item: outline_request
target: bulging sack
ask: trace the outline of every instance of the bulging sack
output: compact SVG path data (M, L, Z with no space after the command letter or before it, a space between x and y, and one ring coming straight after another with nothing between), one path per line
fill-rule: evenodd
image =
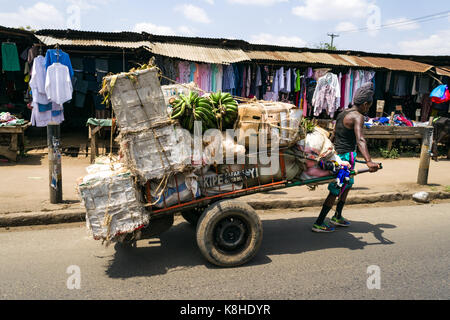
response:
M116 116L121 132L125 133L130 132L135 132L152 128L162 122L166 122L169 118L163 94L158 77L158 72L156 68L151 68L147 69L105 77L106 85L110 94L111 104Z
M294 148L294 151L300 158L317 161L333 156L335 153L334 145L332 143L329 139L325 130L315 126L314 132L307 134L305 139L299 141Z
M163 208L172 206L181 203L187 202L195 199L201 196L200 188L198 187L197 178L196 174L190 173L192 174L179 174L172 178L168 182L165 188L159 192L158 188L161 181L157 182L151 182L152 205L158 208Z
M93 172L85 177L79 182L77 187L82 203L86 210L86 224L95 240L105 240L111 242L117 241L117 239L120 235L131 233L148 225L149 223L149 216L143 205L141 194L138 187L135 184L134 179L130 172L122 168L116 171L108 168L108 166L101 167L97 166L88 171Z
M137 133L121 133L119 139L125 162L132 173L138 177L141 184L143 185L148 181L154 179L162 179L165 175L185 171L191 164L191 145L180 126L169 121L166 125Z
M247 147L251 144L255 143L259 143L259 137L262 131L267 132L267 146L271 146L272 139L277 139L280 147L293 146L301 137L301 129L299 125L301 120L302 114L301 110L290 104L279 102L256 102L245 104L239 106L239 114L237 123L238 143Z

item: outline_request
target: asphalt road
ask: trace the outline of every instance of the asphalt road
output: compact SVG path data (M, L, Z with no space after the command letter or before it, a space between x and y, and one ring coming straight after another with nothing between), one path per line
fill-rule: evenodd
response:
M310 209L263 212L264 238L261 249L255 259L241 268L223 269L207 264L197 248L194 229L181 220L160 238L138 242L138 247L129 252L115 251L114 247L106 248L88 237L84 224L75 224L38 228L0 229L0 299L232 299L448 299L450 295L450 202L437 204L385 207L361 206L349 208L345 216L354 223L350 229L340 229L332 234L316 234L309 230L318 213ZM80 289L69 290L67 267L79 266L81 275ZM368 266L379 266L379 281L380 289L367 289L367 279L377 274L368 273Z

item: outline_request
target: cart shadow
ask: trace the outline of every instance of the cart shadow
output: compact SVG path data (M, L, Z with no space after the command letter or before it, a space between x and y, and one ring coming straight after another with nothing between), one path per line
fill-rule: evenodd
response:
M311 232L311 227L316 219L311 217L301 217L303 218L268 220L263 221L264 233L263 241L259 251L253 260L241 267L249 267L267 264L273 261L268 256L291 254L300 254L313 251L334 248L346 248L350 250L361 250L370 245L390 245L395 243L383 236L384 230L397 227L389 224L379 224L375 225L365 222L353 222L351 228L346 229L342 228L331 234L319 234ZM122 279L145 276L147 277L166 274L204 265L210 269L221 269L207 262L198 249L195 238L195 229L185 222L172 227L172 228L158 238L139 241L136 248L117 249L105 272L108 277ZM373 234L376 241L369 243L354 234Z
M384 229L392 229L397 227L395 225L387 224L380 224L374 225L367 222L353 221L350 228L338 228L335 233L323 234L312 232L311 228L317 218L310 217L301 217L303 218L285 219L264 221L264 236L262 244L258 254L247 266L262 264L271 256L290 254L298 254L320 250L338 248L345 248L351 250L363 250L366 246L377 245L392 245L394 242L384 237ZM373 242L367 242L363 240L362 234L372 234L375 239Z

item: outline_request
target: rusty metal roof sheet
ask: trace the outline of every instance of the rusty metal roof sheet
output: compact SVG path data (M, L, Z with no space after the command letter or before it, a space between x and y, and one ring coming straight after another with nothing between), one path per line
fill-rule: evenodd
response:
M194 45L171 43L167 43L153 42L149 47L149 51L155 54L191 61L218 64L223 64L227 65L233 63L247 61L251 60L247 54L242 49L226 48L221 48L216 46Z
M148 47L152 44L147 41L130 42L120 41L108 41L97 39L70 39L56 38L48 36L36 35L37 38L43 43L48 46L53 46L57 44L65 46L90 46L109 47L120 48L135 49L143 47Z
M450 77L450 67L444 66L440 66L442 67L436 67L436 73L437 75Z
M418 73L424 73L428 71L433 68L433 66L426 64L414 61L404 59L381 57L360 57L360 58L381 68L387 69L395 71L402 71Z
M60 32L57 37L45 34L35 34L37 38L46 45L51 46L58 44L64 46L105 47L130 49L147 48L150 52L164 56L197 62L221 64L228 64L247 61L269 61L287 63L299 63L309 65L350 67L355 68L366 68L419 73L424 73L434 68L432 65L395 57L383 57L377 56L345 54L341 52L326 52L308 51L303 49L274 51L270 50L256 49L246 51L237 47L227 47L218 45L178 42L166 42L154 41L159 38L146 40L141 34L115 33L106 37L102 36L97 39L98 34L94 33L79 32L67 37ZM448 75L448 69L436 67L436 74L441 75Z
M252 60L289 62L296 62L310 64L315 64L335 66L354 67L364 68L383 69L398 71L402 71L420 73L428 72L433 66L418 62L404 59L381 57L355 56L335 53L337 54L318 52L300 52L278 51L248 51L247 54Z

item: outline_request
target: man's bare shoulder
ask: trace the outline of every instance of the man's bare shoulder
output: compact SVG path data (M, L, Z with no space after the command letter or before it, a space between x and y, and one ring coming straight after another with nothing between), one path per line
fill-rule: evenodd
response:
M343 118L344 125L350 129L352 129L354 125L361 122L364 118L362 114L356 111L352 112L350 112Z

